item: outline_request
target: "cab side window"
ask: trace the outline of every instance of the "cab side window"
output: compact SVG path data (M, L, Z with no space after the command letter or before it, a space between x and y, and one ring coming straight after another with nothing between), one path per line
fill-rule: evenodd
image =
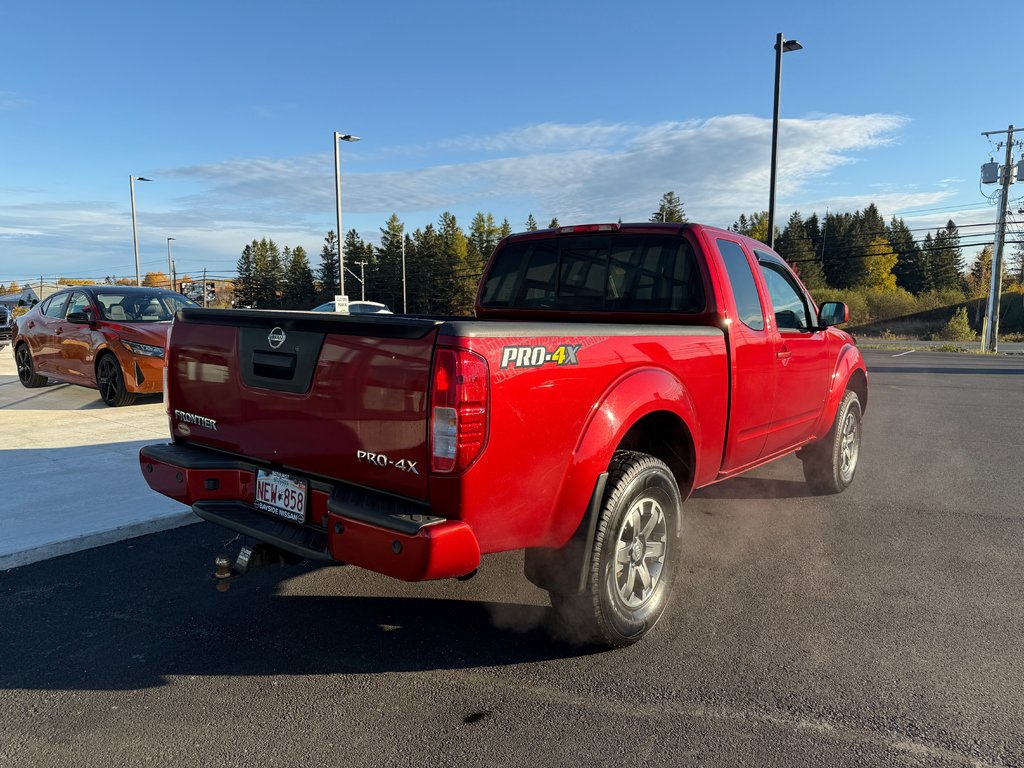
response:
M769 261L759 261L759 265L769 293L777 326L781 330L789 330L806 331L812 328L807 303L802 293L784 268Z
M734 241L719 239L717 243L735 298L740 322L754 330L763 330L765 326L758 290L751 267L741 246Z

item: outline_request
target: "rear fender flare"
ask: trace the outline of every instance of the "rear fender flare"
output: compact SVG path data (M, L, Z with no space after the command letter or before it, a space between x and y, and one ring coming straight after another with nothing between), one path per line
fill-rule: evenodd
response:
M593 407L571 459L553 509L547 538L550 546L560 547L574 534L585 516L598 477L607 470L615 451L631 428L642 418L652 413L667 412L675 415L684 423L696 448L700 445L701 435L694 402L690 392L678 378L663 369L640 369L628 373L615 381ZM699 476L699 450L694 450L693 477ZM680 488L681 495L685 498L688 488Z

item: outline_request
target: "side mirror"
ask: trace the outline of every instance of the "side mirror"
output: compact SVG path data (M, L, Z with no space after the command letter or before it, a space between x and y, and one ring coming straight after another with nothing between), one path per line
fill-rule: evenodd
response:
M69 313L66 318L68 322L78 324L93 324L95 321L94 313L88 308L82 311L78 311Z
M848 322L849 318L849 309L846 303L838 302L826 302L820 307L818 317L818 323L819 327L823 327L839 325Z

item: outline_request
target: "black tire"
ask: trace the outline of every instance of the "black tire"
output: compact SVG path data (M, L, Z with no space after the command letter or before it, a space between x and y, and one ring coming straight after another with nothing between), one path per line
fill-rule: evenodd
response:
M117 407L131 405L135 400L135 394L127 390L119 360L109 352L102 355L97 362L97 385L102 399L108 406Z
M15 355L16 365L20 382L25 388L37 388L45 386L48 381L47 377L39 375L35 372L34 362L32 358L31 351L26 343L20 343L15 351Z
M839 406L832 429L824 438L804 448L800 454L806 481L813 491L820 494L834 494L842 492L852 483L859 458L862 431L860 403L856 393L847 389Z
M561 630L569 639L619 648L635 642L658 623L666 608L681 552L681 497L675 478L663 462L646 454L619 450L615 453L609 469L609 478L597 527L584 591L579 594L551 593L551 601Z

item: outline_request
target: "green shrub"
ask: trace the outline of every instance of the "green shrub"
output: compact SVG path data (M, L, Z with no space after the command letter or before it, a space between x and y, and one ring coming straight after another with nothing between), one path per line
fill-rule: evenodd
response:
M968 319L966 307L960 307L953 315L944 327L932 336L933 340L964 341L972 341L976 339L976 334L971 327Z

